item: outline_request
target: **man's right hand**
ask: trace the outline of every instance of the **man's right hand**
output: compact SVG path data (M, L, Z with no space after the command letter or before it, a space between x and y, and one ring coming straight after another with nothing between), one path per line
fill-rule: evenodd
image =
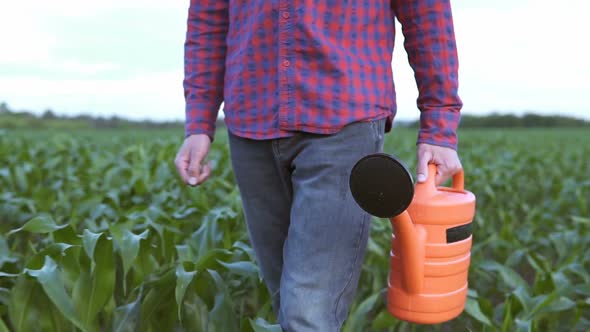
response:
M210 162L203 164L206 157L209 151L211 141L208 135L204 134L196 134L186 137L183 144L179 150L175 159L175 165L183 181L189 185L196 186L204 182L209 177L211 170L211 166Z

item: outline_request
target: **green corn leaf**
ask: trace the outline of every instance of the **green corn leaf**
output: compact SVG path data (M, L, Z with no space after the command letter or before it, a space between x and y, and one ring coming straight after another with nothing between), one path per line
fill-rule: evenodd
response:
M178 319L182 322L182 314L181 316L183 301L185 294L186 290L189 285L192 281L197 272L198 271L186 271L181 263L177 265L175 276L176 274L176 280L175 297L178 309Z
M259 317L254 320L253 319L249 319L250 325L254 331L255 332L282 332L280 325L276 324L271 324L262 318Z
M140 247L140 241L147 239L149 233L149 229L147 229L139 235L136 235L129 230L125 230L119 243L120 254L123 264L123 277L125 281L126 279L127 273L134 263L138 255ZM125 289L126 287L126 283L123 283ZM126 292L126 289L123 291Z
M23 275L17 279L16 283L12 289L8 311L10 321L15 330L25 332L32 331L36 328L35 305L37 299L43 291L39 285L34 281L28 278Z
M572 308L576 306L575 302L565 297L559 296L560 292L555 291L550 294L538 296L537 303L531 310L525 318L528 320L532 320L538 315L549 312L557 312L567 310Z
M149 245L149 241L141 241L140 243L139 252L134 265L133 266L133 275L137 278L142 278L138 282L148 277L152 273L158 270L159 266L157 259L155 258L156 254L153 247Z
M120 205L120 201L118 192L115 190L109 190L105 196L105 198L107 198L117 207L121 206Z
M572 309L576 307L576 302L566 297L563 296L555 300L550 304L544 308L541 309L540 313L566 311Z
M180 262L188 262L193 261L193 257L192 252L189 246L185 244L181 245L176 245L176 249L179 263Z
M0 234L0 267L1 267L6 263L12 263L18 261L18 258L12 256L12 254L8 247L5 237Z
M573 222L576 223L581 224L590 225L590 217L572 216L571 217Z
M0 271L0 277L8 277L10 278L17 277L20 275L18 274L7 273Z
M158 319L153 316L163 308L172 313L175 318L176 314L174 294L176 283L175 269L167 269L153 276L148 282L144 283L144 287L148 290L141 303L140 316L140 323L139 330L142 331L152 324Z
M135 301L127 304L120 307L116 308L114 315L113 324L113 332L131 332L136 331L137 323L139 316L141 305L141 301L143 292L143 288L141 288L137 297Z
M238 326L235 313L233 311L233 304L228 289L220 275L216 272L212 270L207 270L207 271L213 279L217 292L214 299L214 305L209 314L210 319L208 329L213 332L217 331L221 332L226 331L238 331Z
M579 263L568 264L570 265L567 268L578 276L583 279L585 284L590 284L590 271L586 270L583 265Z
M493 261L485 261L481 263L480 262L479 267L485 270L490 271L498 272L502 278L505 284L506 284L512 288L522 287L526 289L528 288L528 285L524 279L516 272L512 269L497 262Z
M83 246L87 256L92 262L94 266L95 261L94 260L94 251L99 238L104 234L102 233L94 233L90 231L87 229L85 229L83 235L82 240L83 238Z
M170 320L170 316L174 319L177 317L174 296L174 285L170 285L162 289L151 289L147 294L143 300L140 315L140 324L138 330L143 331L148 329L152 329L156 331L168 331L172 328L164 328L170 324L174 324Z
M368 322L367 318L369 313L373 308L375 304L382 294L383 293L375 293L363 301L350 315L342 331L348 332L361 331L366 330L366 326Z
M192 214L198 211L196 208L190 207L184 207L184 209L182 208L180 208L171 215L173 218L178 219L183 219Z
M4 305L8 306L10 302L10 298L11 292L8 288L0 287L0 305ZM15 277L17 278L21 275L19 275ZM0 310L2 310L2 307L0 307Z
M0 332L10 332L10 331L2 318L0 318Z
M532 321L528 320L522 320L517 318L515 321L516 327L517 327L517 331L522 332L532 332Z
M73 295L77 310L82 321L87 326L94 326L98 315L113 295L115 282L115 269L113 253L113 245L111 240L101 233L97 238L91 235L91 239L96 239L90 251L95 255L91 258L95 263L94 272L86 271L81 272L80 276L74 288Z
M24 170L23 167L16 167L14 170L14 174L16 186L17 186L18 190L22 192L26 190L28 186L27 183L26 175Z
M512 318L512 308L513 296L509 296L505 302L504 303L503 318L504 316L503 322L501 328L501 332L511 332L512 330L513 324L514 322Z
M246 244L241 241L237 241L233 244L233 248L237 248L241 250L247 254L249 259L252 260L256 259L255 258L255 254L254 251L250 246Z
M76 314L72 300L66 293L61 275L56 263L48 256L45 257L45 262L42 268L37 270L25 269L25 273L38 280L46 294L52 302L67 319L81 329L87 331L86 327L78 317Z
M66 251L62 252L59 262L61 267L64 279L67 285L74 285L79 276L81 271L80 262L80 255L83 251L81 245L76 245L71 247Z
M73 249L75 246L69 244L61 243L52 243L35 254L30 257L26 264L26 268L33 269L38 269L42 267L45 262L46 256L50 257L56 261L61 261L63 257L67 256L66 251L69 251L69 249Z
M214 267L221 260L227 260L231 255L231 251L223 249L214 249L210 250L201 256L199 258L195 264L195 270L201 270L210 269Z
M574 292L578 294L589 296L590 296L590 284L585 284L583 285L579 285L575 287L574 288Z
M375 318L371 323L371 326L372 330L379 331L387 330L388 329L395 326L399 321L386 310L382 310Z
M466 301L465 307L465 311L472 317L483 324L487 325L488 326L492 326L492 324L490 320L481 310L479 303L476 299L468 297Z
M53 241L57 243L64 243L72 245L82 245L81 239L76 233L74 227L68 224L68 227L64 227L56 230L52 233Z
M47 215L40 215L31 219L27 222L21 227L10 231L8 234L9 235L22 231L25 231L33 233L49 233L69 226L67 224L61 225L57 225L51 216Z
M250 278L259 278L259 269L257 265L252 262L248 261L230 262L223 262L221 259L216 261L231 272L241 276L244 276Z
M91 274L87 271L81 271L75 284L73 290L72 294L73 302L77 311L77 315L81 318L81 320L85 326L90 327L92 324L93 313L91 307L92 307L89 301L95 291L93 288L93 282Z
M196 295L192 296L190 301L185 301L184 310L183 308L185 318L183 322L183 326L187 328L188 331L195 332L207 332L208 320L208 310L207 306L199 296Z
M75 325L67 320L46 295L42 293L40 293L35 302L36 310L33 312L29 312L36 320L37 329L41 331L75 331Z

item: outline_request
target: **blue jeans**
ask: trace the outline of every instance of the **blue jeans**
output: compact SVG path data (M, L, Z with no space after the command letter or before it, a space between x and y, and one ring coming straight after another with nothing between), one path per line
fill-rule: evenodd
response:
M366 249L370 228L370 215L360 209L352 197L349 188L350 171L358 159L368 154L382 151L385 119L366 122L357 122L332 135L320 135L301 132L292 137L270 140L252 140L238 137L230 133L229 140L232 165L241 196L249 236L266 284L273 298L273 307L278 314L279 323L284 331L339 331L347 315L356 291Z

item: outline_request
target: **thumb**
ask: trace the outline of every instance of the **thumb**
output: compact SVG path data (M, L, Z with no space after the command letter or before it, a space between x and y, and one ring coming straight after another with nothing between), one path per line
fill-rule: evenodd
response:
M418 155L417 179L418 182L421 183L426 181L428 176L428 164L430 161L432 157L432 153L430 151L426 151Z

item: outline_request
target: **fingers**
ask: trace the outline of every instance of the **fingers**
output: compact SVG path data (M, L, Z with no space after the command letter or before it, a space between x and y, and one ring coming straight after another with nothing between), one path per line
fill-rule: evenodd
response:
M198 184L201 184L210 176L211 172L211 161L208 161L202 168L202 170L198 178Z
M437 166L437 174L435 182L437 186L440 186L446 182L450 178L455 174L461 170L462 168L461 164L458 159L454 160L446 160L442 163Z
M420 184L421 183L426 181L428 176L428 165L432 158L432 153L428 150L424 150L426 151L419 151L418 158L417 176L417 180Z
M440 186L448 180L452 175L452 173L450 173L448 168L447 165L443 164L439 164L438 166L437 164L437 172L435 182L436 186Z
M428 144L419 144L417 153L418 157L417 172L418 182L420 183L425 182L428 176L428 164L431 163L437 165L437 172L435 176L435 185L439 186L445 183L451 177L462 169L462 166L457 153L456 150L444 147Z
M188 183L189 176L187 171L189 164L189 155L186 150L181 148L181 149L177 155L174 162L177 170L179 173L182 179L185 183Z
M193 148L190 152L190 160L187 171L188 171L188 184L192 186L196 186L201 182L200 180L202 169L202 162L205 156L205 154L202 149Z

